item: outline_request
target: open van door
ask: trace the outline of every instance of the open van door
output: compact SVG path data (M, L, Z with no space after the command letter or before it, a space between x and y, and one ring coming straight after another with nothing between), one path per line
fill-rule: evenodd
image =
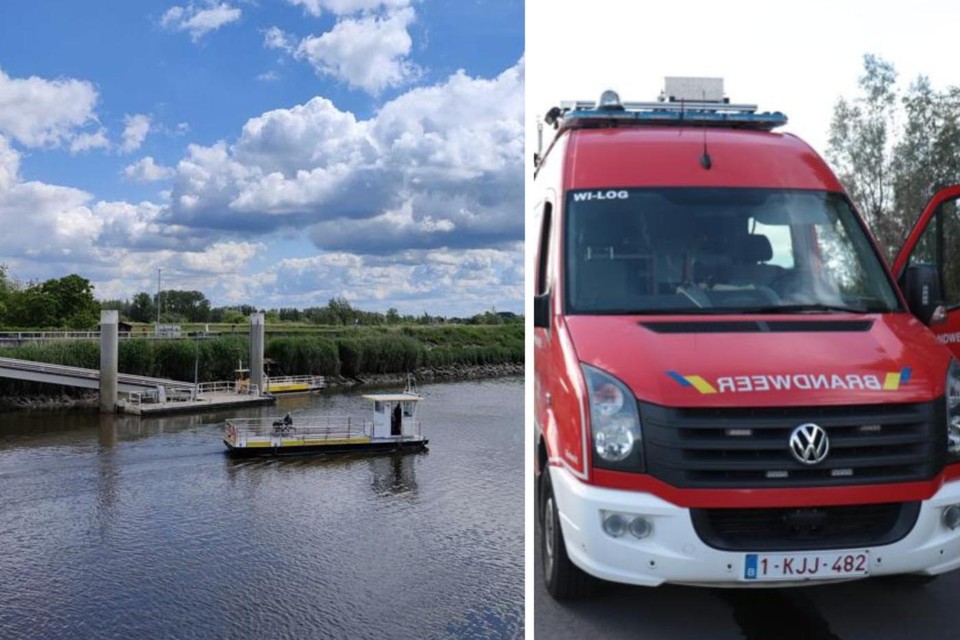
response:
M952 185L938 191L928 202L894 262L893 272L913 312L930 327L940 341L950 348L955 357L960 358L960 185ZM925 304L928 308L919 312L917 308Z

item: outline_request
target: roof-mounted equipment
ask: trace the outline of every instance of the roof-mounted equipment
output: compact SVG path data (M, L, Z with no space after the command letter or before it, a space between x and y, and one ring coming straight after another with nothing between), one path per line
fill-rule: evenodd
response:
M781 112L757 112L757 104L731 104L723 94L723 80L719 78L688 78L666 77L664 90L656 102L621 102L616 91L604 91L599 101L565 101L561 103L558 115L555 108L550 111L546 122L559 129L630 125L715 127L768 131L787 123L787 117Z

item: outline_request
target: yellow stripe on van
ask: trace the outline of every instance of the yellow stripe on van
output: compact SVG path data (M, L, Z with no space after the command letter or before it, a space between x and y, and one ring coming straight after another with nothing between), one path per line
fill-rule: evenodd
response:
M896 390L899 388L901 379L901 372L890 372L886 374L886 375L883 387L884 390Z
M713 394L717 393L716 389L702 377L697 375L693 375L689 376L685 376L686 380L692 384L701 394Z

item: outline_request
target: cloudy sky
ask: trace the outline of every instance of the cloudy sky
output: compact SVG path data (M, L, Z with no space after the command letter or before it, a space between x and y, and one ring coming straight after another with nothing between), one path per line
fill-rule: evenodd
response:
M523 0L102 0L2 0L0 17L0 260L18 280L40 280L77 273L93 281L99 298L131 298L138 290L154 291L160 267L165 288L202 290L217 306L247 302L264 307L321 305L341 294L363 309L464 316L489 309L521 311L523 281Z

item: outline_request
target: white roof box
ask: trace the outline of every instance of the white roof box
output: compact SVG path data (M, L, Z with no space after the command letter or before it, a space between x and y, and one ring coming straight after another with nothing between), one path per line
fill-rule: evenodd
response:
M725 102L723 87L723 78L691 77L665 77L664 88L662 99L668 102L688 101L703 102Z

